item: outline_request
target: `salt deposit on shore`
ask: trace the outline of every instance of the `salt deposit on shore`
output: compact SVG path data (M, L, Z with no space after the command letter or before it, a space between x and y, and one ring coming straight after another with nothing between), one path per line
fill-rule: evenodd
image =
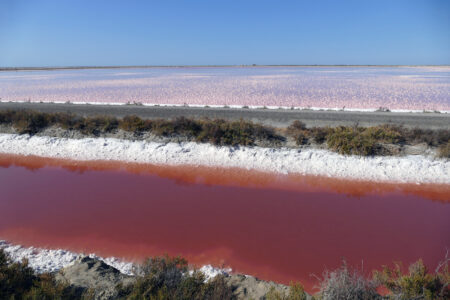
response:
M10 256L13 261L19 262L26 258L31 268L33 268L37 273L50 272L54 272L73 264L78 260L87 255L60 249L47 249L32 247L23 247L20 245L14 245L3 240L0 240L0 247ZM102 258L94 254L88 254L89 257L98 259L115 268L124 274L133 275L133 263L129 262L113 257ZM207 280L211 279L220 274L227 274L231 272L231 269L224 269L216 268L210 265L204 265L199 269L205 276Z
M13 261L21 261L25 258L27 259L30 266L38 273L49 272L55 272L62 268L69 266L82 257L87 255L60 249L46 249L31 247L23 247L19 245L14 245L0 239L0 247L10 256ZM132 275L133 263L123 261L113 257L104 258L96 256L95 254L89 254L88 257L96 258L117 269L124 274Z
M243 168L269 172L288 173L296 173L300 174L385 182L428 183L450 184L450 161L417 155L401 157L370 157L344 156L326 150L310 149L306 150L296 149L276 149L256 147L220 147L209 144L190 143L157 143L153 142L121 140L112 138L94 138L74 139L8 134L0 134L0 153L5 153L23 155L31 155L78 160L109 160L144 163L176 165L194 165Z

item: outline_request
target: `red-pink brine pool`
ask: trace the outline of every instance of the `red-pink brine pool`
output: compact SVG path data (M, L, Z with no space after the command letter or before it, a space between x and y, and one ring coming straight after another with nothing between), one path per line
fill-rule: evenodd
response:
M189 167L171 167L105 162L86 163L33 157L2 155L0 159L0 238L27 246L68 249L138 261L148 256L166 254L183 256L196 265L209 264L230 267L235 271L285 283L299 280L311 291L315 279L310 274L320 275L326 268L331 269L340 265L344 257L349 264L371 270L399 260L406 264L421 258L432 268L444 257L446 249L450 246L450 187L443 185L416 185L357 182L324 178L268 174L244 170Z

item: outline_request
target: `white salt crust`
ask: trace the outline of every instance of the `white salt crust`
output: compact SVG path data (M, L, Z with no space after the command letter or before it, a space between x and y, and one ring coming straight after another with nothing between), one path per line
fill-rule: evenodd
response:
M73 139L10 134L0 134L0 153L5 153L23 155L30 155L86 161L97 160L108 160L166 165L194 165L220 167L232 167L269 172L274 172L286 174L291 173L382 182L425 183L431 183L450 184L450 160L440 159L419 155L399 157L390 156L366 157L340 155L326 150L310 149L305 150L284 148L278 149L255 147L233 147L194 143L168 143L164 144L152 142L123 140L111 138L95 138Z
M0 246L9 256L13 261L17 262L21 261L25 258L28 259L29 266L39 273L48 272L55 272L65 267L72 265L79 259L87 255L78 253L76 253L61 249L47 249L32 247L23 247L19 245L14 245L3 240L0 240ZM98 259L115 268L121 272L128 275L133 275L133 263L129 262L113 257L102 258L94 254L90 254L86 256ZM227 274L231 272L231 269L226 269L216 268L210 265L204 265L198 270L205 275L206 280L209 280L220 274Z

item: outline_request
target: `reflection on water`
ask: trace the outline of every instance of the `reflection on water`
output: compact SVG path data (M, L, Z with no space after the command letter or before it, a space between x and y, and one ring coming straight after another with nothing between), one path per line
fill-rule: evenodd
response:
M27 245L70 249L139 260L146 256L166 253L183 255L196 264L210 263L229 266L237 271L287 283L291 280L301 280L311 290L313 279L310 274L320 274L325 267L334 268L344 256L349 263L359 266L363 260L365 271L399 260L407 263L422 257L432 268L441 259L450 243L450 223L449 186L377 184L310 177L275 175L244 170L189 167L169 167L103 162L79 162L4 155L0 157L0 238Z

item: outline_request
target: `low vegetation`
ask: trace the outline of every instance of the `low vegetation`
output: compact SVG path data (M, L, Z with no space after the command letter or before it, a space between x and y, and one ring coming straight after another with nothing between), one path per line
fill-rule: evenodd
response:
M57 127L67 130L78 131L85 135L96 136L109 133L114 133L119 130L131 133L137 137L147 133L160 137L182 137L186 140L211 143L215 145L239 145L250 146L259 144L275 146L281 145L288 140L293 140L298 146L314 144L325 145L329 149L341 154L367 156L392 154L386 145L390 144L403 145L413 145L423 143L429 146L437 147L438 157L449 158L450 154L450 130L439 130L411 129L400 126L390 125L382 125L370 127L350 126L326 127L316 127L308 128L300 121L295 121L286 129L277 129L243 120L233 121L204 119L198 120L181 117L171 120L158 119L150 120L131 115L120 119L108 116L83 117L68 113L44 113L27 110L0 111L0 125L12 126L20 134L36 134L50 127Z
M51 126L61 127L62 129L79 131L84 134L97 136L101 134L113 132L119 129L139 135L149 132L157 136L171 137L176 136L183 136L189 139L202 142L209 142L216 145L254 145L256 141L262 140L276 143L282 141L283 137L275 133L275 129L244 120L234 121L227 121L219 119L215 120L206 119L198 120L189 119L182 117L172 120L165 120L161 119L153 120L145 120L133 115L120 119L107 116L85 117L81 117L68 113L45 113L24 110L22 111L0 111L0 124L11 125L20 134L35 134Z
M433 272L429 271L421 260L410 265L408 271L404 272L400 264L396 264L393 268L385 267L380 271L374 271L373 276L369 278L357 270L350 269L345 262L338 269L331 271L325 271L322 277L318 279L317 294L311 299L400 299L450 299L450 275L448 267L449 259L447 254L445 260L441 262ZM135 268L136 280L128 286L117 285L117 299L236 299L234 288L227 283L225 275L219 275L207 282L201 272L189 270L187 262L184 258L163 256L149 259ZM91 299L95 297L95 291L73 286L56 280L54 274L49 273L37 274L29 267L27 261L17 262L12 262L6 253L0 248L0 299ZM273 288L264 297L269 300L305 300L309 297L300 283L291 283L288 292L284 293ZM378 291L381 286L386 291L381 295Z
M450 273L448 267L449 259L447 255L445 261L441 262L433 273L429 272L422 260L420 260L410 265L407 273L403 272L401 264L398 263L392 268L385 266L382 271L378 271L374 273L375 280L381 285L387 288L390 292L388 299L425 299L429 300L434 299L450 299Z
M206 283L203 273L197 271L189 272L187 261L180 257L171 258L166 256L164 257L158 257L149 259L137 269L137 279L134 284L124 287L119 286L119 297L125 299L190 299L194 300L199 299L234 299L233 291L226 283L223 275L219 275Z
M389 125L383 125L368 127L353 126L321 127L306 128L305 124L299 121L295 121L287 128L286 133L293 138L298 145L302 145L309 144L313 142L319 144L325 143L329 149L342 154L349 154L365 156L389 154L389 151L383 146L386 144L392 144L403 145L407 144L411 145L423 143L429 146L438 147L439 156L448 158L450 151L448 144L450 139L450 130L426 130L417 128L409 129L401 126Z
M197 271L189 272L186 260L178 257L172 258L166 256L148 259L145 263L138 267L138 274L134 283L125 287L117 285L118 299L181 299L185 300L208 299L214 300L227 299L235 299L232 288L226 283L222 274L209 281L205 281L203 273ZM6 253L0 248L0 299L37 299L41 300L68 299L92 299L97 298L92 290L74 287L56 280L54 274L49 273L37 274L29 267L27 261L19 262L12 262Z
M307 295L305 291L304 292L304 287L299 283L290 282L289 291L287 294L276 290L273 286L266 295L265 298L268 300L305 300L307 299Z
M81 299L82 293L74 287L70 286L66 283L57 282L52 274L47 273L38 275L28 266L28 262L25 260L21 262L12 262L10 259L2 249L0 249L0 299L43 299Z
M318 278L319 282L319 290L318 297L324 300L347 299L360 299L364 300L375 299L381 299L381 296L377 292L377 284L374 280L367 278L357 270L350 270L344 260L341 267L333 271L325 271L322 278Z
M439 146L438 149L438 156L442 158L449 158L450 160L450 141L446 143Z

